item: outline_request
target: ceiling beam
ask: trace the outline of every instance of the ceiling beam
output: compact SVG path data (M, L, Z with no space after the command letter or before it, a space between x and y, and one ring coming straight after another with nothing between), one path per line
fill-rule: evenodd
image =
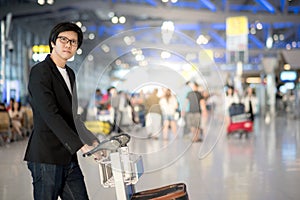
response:
M264 9L273 14L275 13L275 9L272 5L272 3L271 5L268 1L264 0L255 0L256 4L257 3L264 8Z

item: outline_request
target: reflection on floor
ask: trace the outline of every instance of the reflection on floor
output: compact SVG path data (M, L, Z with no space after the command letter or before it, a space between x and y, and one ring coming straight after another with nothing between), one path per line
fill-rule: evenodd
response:
M186 183L190 199L195 200L202 199L221 200L264 200L268 199L277 200L287 199L292 200L299 199L300 193L299 187L300 177L300 124L299 119L295 120L284 116L278 116L267 125L264 119L257 118L255 124L254 131L248 139L236 137L227 138L224 129L214 130L215 124L211 123L207 136L203 143L191 143L189 135L178 133L177 138L171 137L169 141L145 139L142 130L130 132L132 139L129 144L132 152L143 156L145 172L136 185L136 190L140 191L178 182ZM32 187L30 174L22 160L27 141L19 141L0 147L0 200L13 200L17 199L28 200L32 199ZM79 152L80 161L85 177L89 195L91 200L106 199L116 199L114 188L103 188L100 184L98 166L91 158L82 158Z

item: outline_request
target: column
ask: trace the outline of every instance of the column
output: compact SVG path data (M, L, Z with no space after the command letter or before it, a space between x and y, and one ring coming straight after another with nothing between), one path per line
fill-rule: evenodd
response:
M266 94L267 92L266 101L266 113L269 113L271 117L272 116L275 116L275 112L276 94L276 87L275 72L274 72L278 65L278 63L277 58L273 57L265 57L267 58L263 58L262 62L264 70L266 74Z

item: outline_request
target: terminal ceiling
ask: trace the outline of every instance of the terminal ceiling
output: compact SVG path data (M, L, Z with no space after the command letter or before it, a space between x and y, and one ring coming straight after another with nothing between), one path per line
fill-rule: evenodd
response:
M254 65L261 63L261 59L265 56L281 55L281 52L292 51L298 52L300 45L300 1L296 0L178 0L175 4L168 0L166 3L156 0L62 0L54 1L54 5L38 5L35 0L0 0L0 15L1 19L5 19L7 13L11 12L13 17L13 22L39 35L43 36L48 29L58 22L63 21L81 21L87 29L86 33L93 32L97 35L93 42L84 42L91 49L97 44L109 37L125 30L129 30L134 28L153 27L160 27L164 21L174 21L175 30L183 33L195 40L202 34L206 35L209 39L209 43L205 44L203 48L213 49L214 52L219 52L224 54L226 50L226 18L234 16L248 16L249 30L254 28L255 34L249 33L248 41L249 55L249 61ZM125 24L112 24L109 15L111 11L117 16L125 16L127 20ZM273 44L271 48L266 48L267 39L275 35L280 36L284 39L273 40ZM184 48L187 54L194 53L192 48ZM225 57L215 62L222 64L226 63ZM256 23L261 23L263 27L261 30L256 29ZM173 47L182 51L181 45L178 44ZM157 38L155 42L160 43L161 39ZM115 44L117 49L118 44Z

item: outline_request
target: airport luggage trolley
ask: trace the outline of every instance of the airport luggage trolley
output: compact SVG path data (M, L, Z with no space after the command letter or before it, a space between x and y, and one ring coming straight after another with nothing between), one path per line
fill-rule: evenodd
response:
M240 103L234 103L229 107L230 121L230 122L227 128L227 134L228 136L232 134L236 133L240 134L240 139L244 133L245 135L246 133L246 138L249 136L247 135L253 131L253 122L251 118L251 114L245 112L245 108L244 104Z
M162 199L166 200L169 199L188 200L188 196L185 183L177 183L149 190L138 192L136 192L135 185L139 180L139 179L144 172L143 162L141 156L130 153L129 148L127 145L130 139L130 136L126 134L119 134L121 135L114 136L109 139L103 141L96 147L92 150L82 155L85 157L90 156L98 151L106 150L107 155L98 161L99 165L100 182L103 187L108 188L115 187L116 196L117 200L135 200Z

